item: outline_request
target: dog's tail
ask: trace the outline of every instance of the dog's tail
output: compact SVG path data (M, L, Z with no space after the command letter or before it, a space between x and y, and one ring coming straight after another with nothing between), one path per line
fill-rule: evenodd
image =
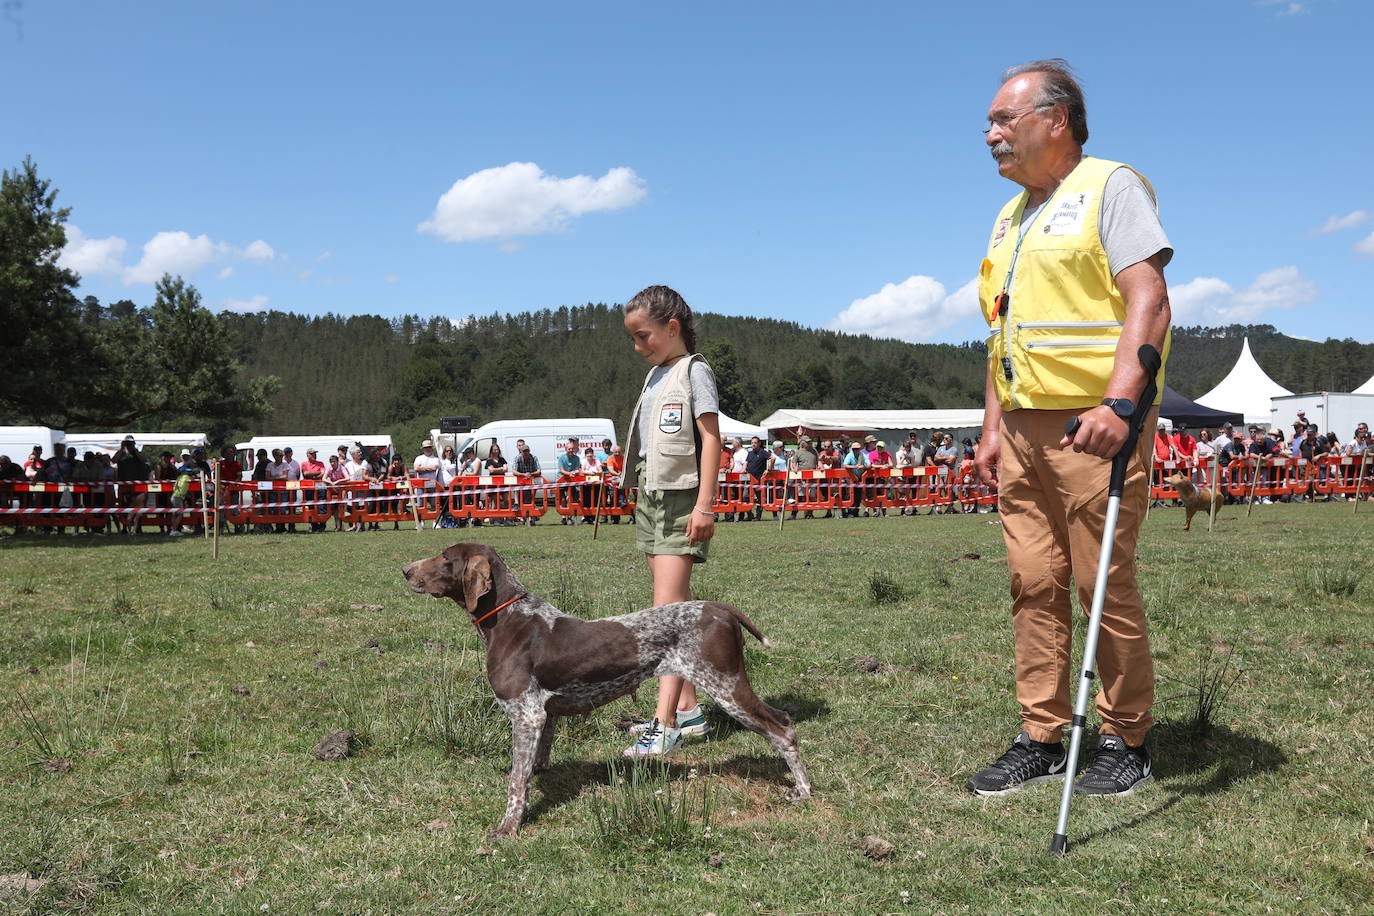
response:
M732 605L727 605L730 611L742 626L757 639L758 639L765 649L772 649L773 645L770 640L765 637L759 629L747 615L738 608Z

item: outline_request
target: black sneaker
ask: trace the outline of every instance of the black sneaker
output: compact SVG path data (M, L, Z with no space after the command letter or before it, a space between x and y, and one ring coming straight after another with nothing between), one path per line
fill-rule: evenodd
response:
M1120 795L1131 795L1136 787L1153 781L1152 765L1148 752L1143 744L1137 748L1130 748L1121 737L1114 735L1100 735L1097 749L1091 763L1074 785L1074 793L1095 796Z
M1059 780L1065 778L1066 756L1062 751L1058 756L1047 753L1032 743L1027 734L1023 732L1017 736L1009 749L994 764L978 773L968 781L967 786L974 793L981 796L1000 796L1018 791L1026 785L1049 780Z

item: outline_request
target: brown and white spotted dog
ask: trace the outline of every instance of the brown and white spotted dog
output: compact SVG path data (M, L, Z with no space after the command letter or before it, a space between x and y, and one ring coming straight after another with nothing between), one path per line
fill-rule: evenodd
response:
M496 697L513 724L513 747L507 806L494 836L515 836L525 812L530 774L546 767L559 716L585 713L631 692L646 678L665 675L682 676L712 697L718 706L743 726L764 736L780 752L791 771L796 785L785 793L790 800L810 797L811 787L788 714L761 701L751 688L744 665L742 626L766 646L770 645L750 619L732 605L708 601L677 602L619 616L589 621L567 615L526 591L494 549L485 545L459 542L436 556L406 565L402 572L414 592L451 599L465 607L485 647L488 677Z

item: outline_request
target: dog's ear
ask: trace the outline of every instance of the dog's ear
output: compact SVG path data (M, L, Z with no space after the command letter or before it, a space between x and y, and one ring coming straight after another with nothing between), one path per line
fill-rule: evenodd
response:
M479 600L492 589L492 579L489 561L486 556L480 553L472 553L467 558L463 574L463 590L465 603L469 613L475 613Z

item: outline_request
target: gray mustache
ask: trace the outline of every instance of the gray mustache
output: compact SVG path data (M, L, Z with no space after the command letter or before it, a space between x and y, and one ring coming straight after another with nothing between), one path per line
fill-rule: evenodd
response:
M1002 141L990 147L990 153L993 158L1000 161L1000 159L1011 155L1013 151L1010 143L1006 141Z

